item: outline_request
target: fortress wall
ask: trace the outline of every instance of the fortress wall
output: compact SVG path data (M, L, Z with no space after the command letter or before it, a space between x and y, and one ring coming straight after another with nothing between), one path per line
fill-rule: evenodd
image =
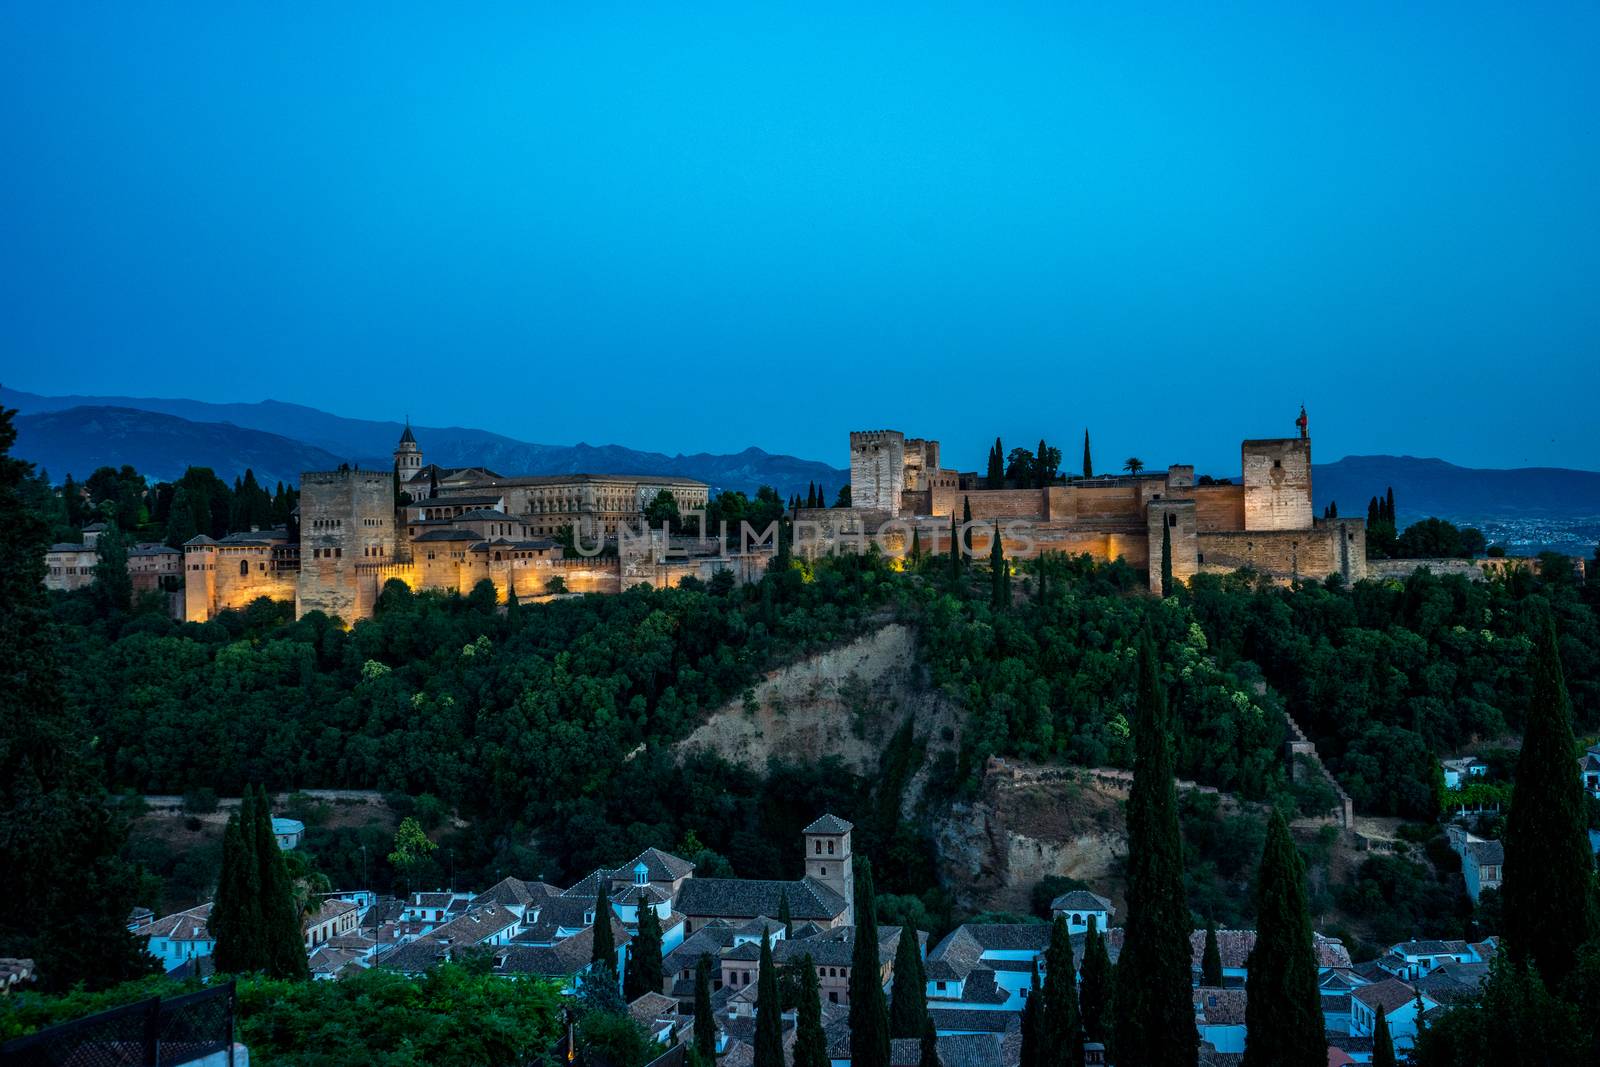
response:
M905 438L899 431L881 430L851 432L850 439L852 503L856 507L889 511L892 515L898 513L904 488L905 464Z
M1047 490L1031 489L1001 490L962 490L946 488L932 490L931 514L947 518L953 512L959 519L964 515L963 501L970 501L973 521L1027 519L1042 520L1047 517Z
M1211 573L1226 572L1247 566L1272 576L1320 579L1337 572L1353 582L1366 576L1364 523L1359 520L1317 520L1311 529L1275 531L1202 531L1197 538L1200 570Z
M277 601L294 601L298 571L291 568L279 569L270 546L221 546L215 549L216 565L214 587L211 598L211 612L244 607L262 597Z
M1225 530L1240 530L1245 528L1245 491L1243 485L1225 485L1221 486L1197 486L1190 490L1196 505L1198 529L1202 531Z
M1175 580L1187 580L1197 572L1199 564L1199 553L1197 541L1197 508L1193 501L1185 500L1155 501L1150 505L1147 532L1149 583L1152 590L1170 594L1172 590L1160 590L1163 545L1170 542L1172 557L1171 569Z
M296 596L296 617L317 609L339 617L348 623L362 616L359 602L364 595L356 580L356 567L363 563L394 562L397 553L392 471L338 471L304 473L301 482L301 567Z
M1127 484L1102 486L1074 485L1055 487L1046 490L1049 500L1049 516L1052 521L1074 521L1086 523L1125 523L1137 525L1141 530L1144 524L1143 486Z

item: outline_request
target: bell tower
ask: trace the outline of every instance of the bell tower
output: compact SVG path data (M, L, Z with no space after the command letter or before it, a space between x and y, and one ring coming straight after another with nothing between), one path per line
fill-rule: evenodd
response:
M420 473L423 461L423 455L417 443L407 419L405 427L394 453L395 469L402 485Z
M845 925L854 925L853 907L854 885L851 838L853 824L830 814L825 814L807 826L803 831L806 866L806 877L826 885L843 898L846 904L846 913L842 918Z

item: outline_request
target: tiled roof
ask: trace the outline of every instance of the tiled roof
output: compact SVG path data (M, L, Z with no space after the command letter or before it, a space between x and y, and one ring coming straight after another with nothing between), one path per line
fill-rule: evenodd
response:
M675 999L657 992L648 992L628 1004L628 1012L636 1023L648 1029L656 1022L674 1020L678 1014L678 1004Z
M1432 940L1414 940L1400 943L1392 947L1391 951L1406 956L1435 956L1445 954L1465 954L1469 949L1468 943L1463 940L1448 941Z
M213 939L208 930L207 921L212 905L208 903L195 908L165 916L134 930L134 935L141 938L164 937L176 941L209 941Z
M971 1009L940 1006L936 1003L930 1003L928 1009L936 1028L940 1030L956 1030L1003 1034L1013 1029L1020 1028L1020 1013L1008 1011L998 1011L991 1009Z
M516 915L498 904L488 904L481 907L474 907L465 914L438 927L417 940L398 947L384 959L383 966L409 972L421 971L463 949L482 944L519 923Z
M960 1034L943 1036L936 1038L936 1049L941 1067L1003 1067L1005 1061L1002 1054L1001 1043L989 1034ZM916 1067L920 1063L921 1047L920 1038L892 1039L890 1067Z
M412 538L414 543L477 541L480 535L473 531L453 528L432 530Z
M1103 911L1114 914L1115 909L1109 900L1084 890L1072 890L1055 898L1051 905L1053 911Z
M1468 858L1481 865L1503 865L1505 861L1503 845L1499 840L1471 841L1466 847L1466 854Z
M1414 987L1398 979L1392 978L1355 989L1352 996L1376 1012L1379 1008L1386 1015L1403 1005L1415 999L1417 992Z
M1441 1004L1450 1004L1476 999L1489 972L1489 965L1482 963L1464 963L1452 961L1441 965L1414 983L1426 995Z
M711 955L714 963L721 950L732 944L734 933L732 924L717 920L712 920L690 934L683 942L663 958L663 974L671 975L695 968L701 954Z
M526 906L544 901L559 895L560 891L544 882L530 882L508 876L473 897L473 904L493 903L505 906Z
M358 906L352 902L336 898L324 898L319 905L318 912L313 916L303 916L302 925L306 928L336 918L341 915L357 910Z
M831 814L824 814L805 827L802 832L806 834L843 834L853 830L853 824Z
M1245 1021L1247 995L1244 989L1235 988L1201 987L1194 991L1193 995L1197 1016L1202 1017L1206 1023L1213 1025L1242 1025Z
M676 909L687 915L738 919L778 914L784 894L788 896L792 918L832 920L844 913L847 905L843 898L831 888L811 878L792 881L710 878L691 878L685 882L679 892Z
M497 950L494 971L498 974L524 974L548 977L570 977L590 965L593 952L593 927L589 927L573 936L551 946L539 946L514 943ZM614 942L620 947L627 944L631 937L621 923L613 915L611 919Z

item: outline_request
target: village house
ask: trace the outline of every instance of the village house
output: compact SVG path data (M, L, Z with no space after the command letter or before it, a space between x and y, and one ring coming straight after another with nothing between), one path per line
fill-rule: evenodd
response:
M1090 920L1095 922L1098 930L1104 931L1110 928L1116 909L1107 899L1084 890L1072 890L1055 898L1051 903L1052 917L1065 918L1069 934L1086 934Z
M1413 1045L1417 1033L1419 1016L1439 1006L1436 1000L1411 985L1394 977L1357 988L1352 995L1350 1036L1374 1036L1377 1016L1380 1012L1386 1017L1391 1038L1398 1053L1407 1050Z

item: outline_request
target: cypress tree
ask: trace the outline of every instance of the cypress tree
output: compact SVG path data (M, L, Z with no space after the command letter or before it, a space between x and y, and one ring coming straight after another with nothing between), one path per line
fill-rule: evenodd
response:
M992 607L998 612L1009 606L1008 572L1004 558L1000 527L997 522L994 527L991 545L990 559L992 588Z
M970 564L972 552L972 546L970 538L970 530L963 529L962 542L962 550L961 555L964 566ZM973 521L969 497L963 496L963 513L962 522L965 529Z
M772 957L769 933L764 928L760 947L753 1059L754 1067L785 1067L782 1034L782 1006L778 986L776 968Z
M1104 938L1098 928L1097 917L1090 916L1084 946L1079 989L1080 1015L1087 1040L1105 1043L1110 1037L1113 1020L1112 1000L1114 977Z
M817 492L817 508L821 509L827 507L827 499L825 489L823 485L819 482Z
M1127 804L1128 857L1127 872L1128 921L1117 971L1116 1047L1119 1062L1147 1067L1196 1067L1199 1043L1191 997L1190 924L1183 879L1182 848L1178 822L1169 719L1152 640L1147 632L1140 642L1133 781Z
M913 562L917 561L921 557L920 530L917 528L913 528L913 535L909 551L910 557Z
M694 1049L708 1066L715 1063L717 1039L717 1029L711 1006L711 961L709 955L703 953L697 961L695 975L694 1008Z
M263 962L267 976L274 978L304 980L309 979L304 926L284 860L271 826L270 801L264 786L257 786L254 813L254 844L260 886L261 914L265 955Z
M1005 455L1000 438L997 436L993 451L990 456L987 475L988 489L1004 489L1004 471Z
M1223 985L1222 966L1214 921L1208 919L1202 961L1202 972L1201 985L1219 987Z
M890 1067L890 1039L886 1004L882 985L874 886L870 862L863 857L854 859L856 869L854 899L855 932L848 991L851 1067Z
M1588 845L1585 800L1574 766L1576 747L1571 727L1570 707L1552 619L1547 615L1537 623L1536 646L1529 663L1532 688L1504 840L1505 861L1502 890L1505 940L1513 962L1534 964L1550 990L1559 990L1575 966L1578 948L1596 933L1593 911L1593 859Z
M937 1050L937 1040L936 1031L930 1016L925 1022L920 1044L919 1067L942 1067ZM802 1067L797 1061L796 1067Z
M439 486L437 465L430 468L428 496L430 499L438 497Z
M950 555L951 577L952 581L959 580L961 573L961 549L959 528L954 510L952 511L951 522L951 542Z
M1258 919L1256 944L1250 955L1247 985L1245 1066L1251 1067L1326 1067L1327 1049L1311 923L1307 908L1304 867L1282 812L1274 807L1269 816L1267 834L1255 888Z
M208 919L208 930L214 938L213 961L218 971L229 973L246 973L266 969L261 945L262 925L260 882L255 850L247 841L241 825L253 825L254 795L247 789L242 799L240 811L230 815L224 832L221 870L217 890Z
M924 1023L928 1017L926 998L926 984L916 929L909 925L902 927L897 949L892 980L889 1021L891 1038L916 1038L921 1036Z
M1093 466L1091 457L1090 442L1090 435L1086 428L1084 435L1084 446L1083 450L1082 473L1084 478L1089 478L1093 477Z
M133 591L132 580L128 570L128 556L126 542L114 520L110 520L96 542L97 557L91 591L95 604L101 614L108 617L125 613L131 608Z
M798 964L801 970L801 988L797 1014L796 1038L793 1050L793 1067L829 1067L830 1061L827 1050L827 1043L821 1020L820 993L817 969L811 957L808 953L801 957Z
M1396 525L1396 513L1394 495L1392 485L1386 489L1385 517L1391 526Z
M630 1002L647 993L661 993L665 980L662 972L662 934L659 919L653 907L642 901L638 905L639 913L638 932L628 947L624 977L624 996Z
M1160 593L1162 597L1172 595L1174 588L1173 573L1171 555L1171 530L1170 523L1163 517L1162 559L1160 569Z
M1377 1016L1373 1037L1374 1049L1371 1063L1373 1067L1397 1067L1396 1056L1387 1020L1387 1014L1380 1011Z
M1047 473L1046 468L1047 458L1047 445L1045 440L1041 437L1035 457L1035 488L1044 488L1047 483Z
M1077 983L1071 941L1065 918L1058 915L1053 923L1047 955L1047 973L1044 985L1044 1012L1042 1032L1043 1061L1053 1067L1081 1067L1083 1060L1084 1033L1079 1012Z
M600 879L594 911L591 963L602 965L609 970L614 980L616 961L616 945L611 923L612 911L609 900L608 886L603 875Z
M1043 1067L1042 1040L1041 1030L1042 1024L1041 1006L1043 998L1036 965L1031 971L1031 986L1028 998L1024 1005L1021 1018L1021 1047L1018 1067Z
M781 892L777 920L784 925L786 937L792 937L792 917L790 905L786 890Z

